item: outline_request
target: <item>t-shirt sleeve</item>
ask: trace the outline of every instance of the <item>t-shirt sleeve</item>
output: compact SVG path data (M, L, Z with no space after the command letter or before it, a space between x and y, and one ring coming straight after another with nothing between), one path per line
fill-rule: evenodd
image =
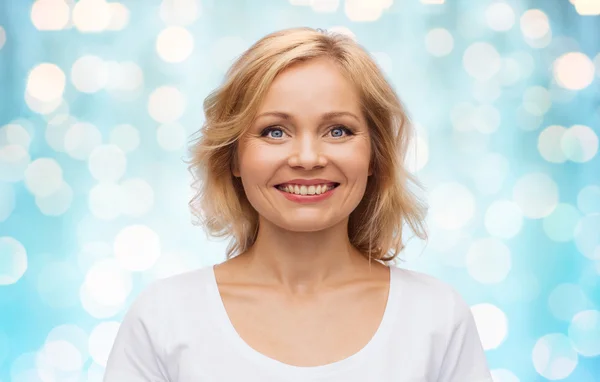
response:
M438 382L493 382L482 344L478 332L473 315L468 305L460 295L453 289L454 311L451 321L452 323L450 339L443 359L438 379Z
M156 307L156 289L151 286L142 292L134 302L121 323L106 365L103 382L168 382L167 373L160 356L160 348L157 339L162 334L158 332L159 328L157 324L160 320Z

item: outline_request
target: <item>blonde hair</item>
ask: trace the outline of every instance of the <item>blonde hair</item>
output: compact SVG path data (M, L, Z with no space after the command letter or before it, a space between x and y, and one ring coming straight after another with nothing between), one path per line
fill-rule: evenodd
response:
M245 251L254 244L258 231L258 214L248 201L240 180L232 175L232 164L236 160L238 140L251 124L264 97L275 77L292 64L323 57L333 60L342 72L356 87L360 95L362 109L370 130L372 153L371 164L372 174L369 178L363 199L349 217L348 233L350 242L366 257L384 262L393 261L403 248L403 224L407 224L418 237L426 239L427 235L424 227L425 207L411 189L411 185L421 186L403 165L412 128L400 100L368 53L352 39L344 35L308 28L293 28L272 33L259 40L236 60L226 74L225 81L204 100L205 122L191 146L189 169L193 176L192 187L196 193L189 203L192 213L213 237L231 237L226 255L228 259Z

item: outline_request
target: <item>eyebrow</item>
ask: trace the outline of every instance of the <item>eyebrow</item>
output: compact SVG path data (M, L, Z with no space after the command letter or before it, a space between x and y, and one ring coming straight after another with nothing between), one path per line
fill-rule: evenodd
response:
M360 119L354 114L350 112L342 111L335 111L324 113L321 117L322 120L329 120L334 119L338 117L345 116L351 117L360 122ZM294 119L291 115L284 112L272 111L274 112L266 112L262 113L256 117L257 119L263 117L269 116L273 116L288 120Z

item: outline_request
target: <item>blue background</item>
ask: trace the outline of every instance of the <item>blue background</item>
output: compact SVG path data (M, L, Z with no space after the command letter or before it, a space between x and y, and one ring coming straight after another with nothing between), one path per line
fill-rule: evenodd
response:
M188 208L190 177L185 164L187 141L203 122L202 101L221 80L231 60L265 34L287 27L308 26L349 33L372 54L405 103L419 134L407 161L424 184L429 205L430 242L409 241L401 266L432 274L456 286L472 308L495 382L563 380L582 382L600 381L600 160L597 154L600 129L600 1L422 1L295 0L241 1L124 1L110 9L102 0L62 1L2 0L0 12L0 381L100 381L110 346L124 312L141 289L155 279L223 261L226 242L208 239L201 228L193 226Z

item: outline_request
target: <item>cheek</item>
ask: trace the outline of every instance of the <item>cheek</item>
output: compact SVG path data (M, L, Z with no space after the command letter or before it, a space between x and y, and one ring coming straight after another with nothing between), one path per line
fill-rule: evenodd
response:
M257 180L270 174L269 169L276 167L281 159L281 154L278 154L276 149L272 147L267 147L263 144L253 142L249 142L238 150L238 159L240 174L243 178L249 178Z
M339 146L341 147L332 149L331 154L331 159L350 177L367 177L368 174L371 156L370 144L361 140L345 147Z

